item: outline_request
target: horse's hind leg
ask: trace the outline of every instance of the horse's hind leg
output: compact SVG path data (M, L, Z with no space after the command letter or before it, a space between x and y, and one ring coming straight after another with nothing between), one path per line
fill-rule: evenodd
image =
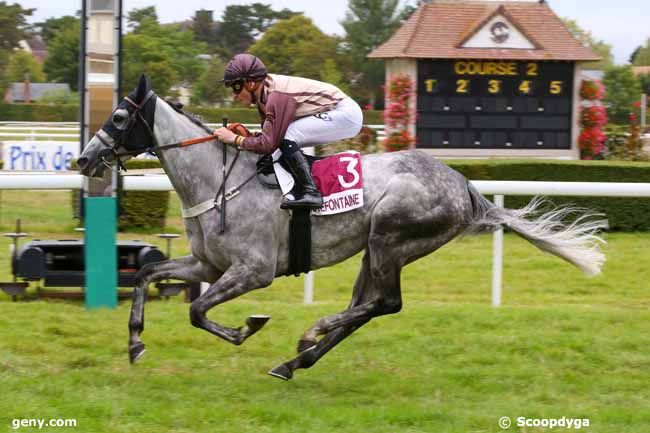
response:
M190 282L213 281L219 277L219 271L191 256L182 257L146 265L136 274L131 313L129 323L129 352L130 362L134 363L143 356L146 347L139 337L144 328L144 305L149 283L166 279L176 279Z
M370 271L370 258L367 252L363 259L362 268L355 284L355 291L349 309L343 312L322 318L302 336L299 347L313 341L311 347L303 351L295 358L269 371L270 375L287 380L291 378L295 369L311 367L323 356L348 336L376 316L396 313L401 310L400 275L400 267L395 265L396 261L377 277L373 277ZM316 342L315 336L325 334L320 341Z

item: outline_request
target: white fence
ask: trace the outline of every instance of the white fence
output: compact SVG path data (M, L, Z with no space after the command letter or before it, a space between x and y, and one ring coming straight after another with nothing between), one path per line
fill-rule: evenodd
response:
M650 197L650 183L556 182L481 181L471 181L477 190L485 195L494 195L496 204L503 207L503 199L505 195L543 195L588 196L636 197ZM42 190L51 189L81 189L85 178L78 174L37 174L29 173L21 174L0 172L0 189L37 189ZM146 175L142 176L124 176L123 186L125 190L148 190L169 191L174 190L166 175ZM501 286L503 242L503 230L494 233L493 254L492 306L499 306L501 302ZM305 303L311 303L313 299L313 277L307 277L305 284Z
M67 141L72 138L78 140L80 135L78 122L30 122L2 121L0 124L0 141L8 139L31 140L45 138L50 140L55 139L66 139Z

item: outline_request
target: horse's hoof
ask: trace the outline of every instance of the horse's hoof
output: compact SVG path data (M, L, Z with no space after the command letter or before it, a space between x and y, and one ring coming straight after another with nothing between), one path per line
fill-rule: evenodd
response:
M317 340L308 340L302 339L298 341L297 352L299 354L307 350L312 348L317 344Z
M140 342L134 344L129 347L129 354L130 362L131 364L135 364L145 353L146 352L144 343Z
M261 315L251 315L246 319L246 324L249 329L251 334L259 330L267 323L271 316Z
M280 378L281 379L287 381L293 377L293 373L292 372L285 364L281 364L280 366L276 367L268 372L268 374L274 377Z

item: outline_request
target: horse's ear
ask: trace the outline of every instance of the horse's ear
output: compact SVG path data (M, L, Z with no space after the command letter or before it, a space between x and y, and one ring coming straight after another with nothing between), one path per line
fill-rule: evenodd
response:
M138 100L144 98L151 88L151 84L149 78L143 73L139 76L139 80L137 88L137 96Z

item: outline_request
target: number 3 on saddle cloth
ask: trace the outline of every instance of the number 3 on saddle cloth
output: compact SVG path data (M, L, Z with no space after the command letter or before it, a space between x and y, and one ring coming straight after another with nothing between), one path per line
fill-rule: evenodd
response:
M322 208L312 211L312 215L320 216L336 214L346 212L363 206L363 178L360 153L355 151L347 151L325 157L306 156L311 166L311 170L314 181L322 195L324 204ZM283 195L291 194L295 185L294 180L281 157L281 152L278 150L272 154L275 180L269 170L264 171L260 177L260 181L267 186L281 189ZM266 165L270 162L268 156L259 161L266 159Z

